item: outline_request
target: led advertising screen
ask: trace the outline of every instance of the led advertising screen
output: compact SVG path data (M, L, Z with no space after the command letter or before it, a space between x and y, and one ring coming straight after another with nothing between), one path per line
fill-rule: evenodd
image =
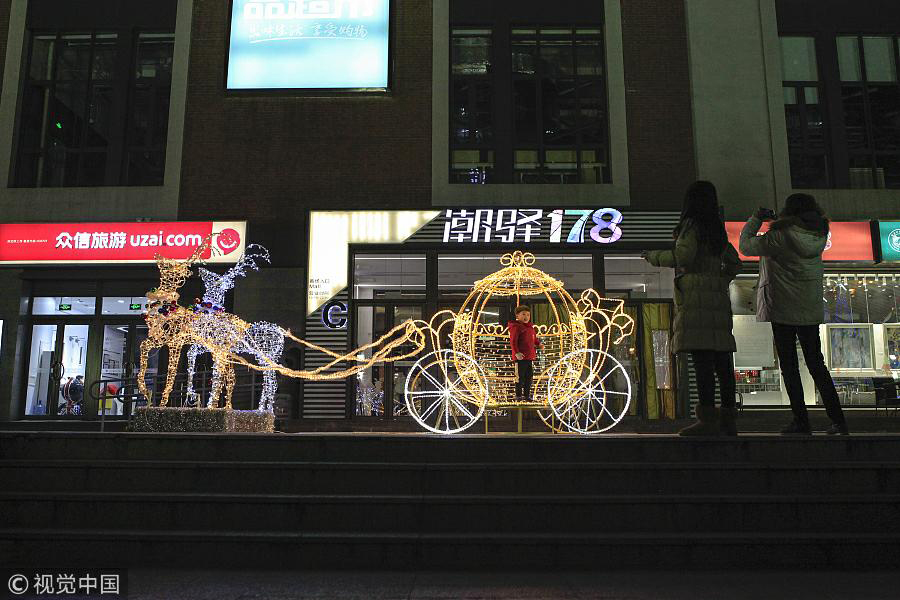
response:
M386 89L388 85L389 63L389 30L390 0L232 0L231 26L227 75L227 88L231 90L327 89Z

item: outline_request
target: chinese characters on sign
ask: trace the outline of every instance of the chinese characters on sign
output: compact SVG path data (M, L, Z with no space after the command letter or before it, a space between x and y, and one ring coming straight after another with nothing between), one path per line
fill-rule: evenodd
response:
M539 209L495 209L447 210L445 214L443 242L448 243L528 243L534 241L547 241L551 243L562 243L564 236L566 243L579 244L591 241L602 244L610 244L619 241L623 236L622 224L623 216L620 211L610 208L595 209L558 209L550 211Z
M388 83L388 52L390 0L311 0L265 1L233 0L227 87L231 89L281 89L302 88L311 89L386 88Z

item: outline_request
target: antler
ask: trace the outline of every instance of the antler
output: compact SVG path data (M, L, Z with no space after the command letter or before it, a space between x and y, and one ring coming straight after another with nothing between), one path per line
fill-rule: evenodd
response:
M189 265L191 265L202 261L202 256L206 251L210 249L212 238L220 234L214 233L206 236L199 247L184 262Z
M246 275L246 269L259 270L258 260L271 264L271 260L269 252L265 247L257 244L250 244L234 266L226 272L225 276L232 278ZM258 253L250 250L258 250Z

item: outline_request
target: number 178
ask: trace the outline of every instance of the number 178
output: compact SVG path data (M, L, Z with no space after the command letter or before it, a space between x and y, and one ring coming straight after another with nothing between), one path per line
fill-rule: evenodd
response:
M590 238L599 243L607 244L617 242L622 236L623 232L619 226L623 219L622 213L616 209L606 208L597 210L585 209L555 210L550 213L551 221L551 229L550 242L555 243L561 242L564 216L579 216L578 220L574 224L568 234L567 243L583 243L585 239L585 233L590 223L594 223L589 232Z

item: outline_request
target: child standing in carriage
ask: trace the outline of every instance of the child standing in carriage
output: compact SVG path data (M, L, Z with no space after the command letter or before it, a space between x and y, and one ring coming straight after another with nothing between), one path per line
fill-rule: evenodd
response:
M527 306L522 305L515 308L515 320L508 321L508 328L510 335L510 341L513 360L516 362L518 379L515 390L516 401L532 401L533 362L536 358L536 349L542 346L531 319L531 312Z

